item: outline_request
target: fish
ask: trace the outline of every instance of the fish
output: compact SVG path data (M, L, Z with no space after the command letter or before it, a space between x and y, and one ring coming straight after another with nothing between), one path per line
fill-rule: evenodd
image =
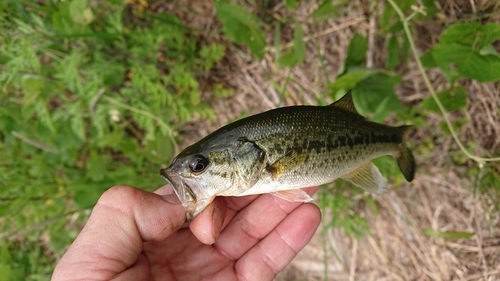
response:
M241 196L270 193L286 200L296 202L309 202L313 199L301 188L311 187L329 183L341 178L369 192L381 194L387 191L387 182L378 169L370 160L385 155L392 155L396 160L400 170L409 183L415 178L416 165L413 154L406 144L404 137L410 126L406 125L395 127L369 121L359 114L354 105L350 91L340 99L327 106L315 106L301 105L277 108L238 120L222 127L181 151L172 161L168 167L160 170L160 176L169 183L185 208L187 221L191 220L195 217L218 196Z

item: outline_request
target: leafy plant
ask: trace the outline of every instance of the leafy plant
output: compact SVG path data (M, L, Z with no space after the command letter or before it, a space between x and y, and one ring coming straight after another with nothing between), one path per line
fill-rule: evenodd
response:
M214 113L200 98L199 82L224 54L224 47L217 44L204 44L199 31L186 27L174 15L154 14L147 12L147 2L114 0L89 2L85 0L53 1L0 1L0 233L0 280L46 280L53 263L75 236L98 197L113 184L124 183L150 189L163 184L156 171L169 160L176 148L177 131L179 124L196 116L208 119L214 118ZM500 25L477 20L457 23L448 23L437 44L421 56L416 53L412 30L416 22L429 20L440 11L432 0L416 1L388 0L378 21L379 29L377 35L386 39L387 57L384 68L367 68L364 64L369 43L363 35L356 34L351 38L346 59L334 82L328 84L329 97L337 99L348 90L352 90L357 110L379 122L392 114L417 126L426 126L426 116L431 112L440 112L445 118L442 132L453 136L465 154L454 153L451 158L459 166L472 159L480 164L468 171L477 178L474 187L488 195L498 208L499 176L496 158L482 158L467 152L478 145L472 143L462 144L455 133L469 120L448 121L447 113L466 109L468 95L459 82L467 78L480 82L500 80L500 56L493 47L500 37ZM214 8L226 37L232 42L246 46L255 57L262 59L267 52L274 51L276 64L281 67L293 68L305 60L308 41L314 37L303 33L305 24L317 24L343 13L348 1L323 1L306 17L294 16L302 1L286 0L284 4L289 15L280 19L259 17L257 8L250 11L236 2L215 1ZM358 238L370 230L364 218L350 210L357 205L367 203L376 214L377 206L358 189L343 181L338 181L335 191L319 192L319 206L333 210L333 219L325 222L325 227L342 227L345 232ZM400 72L412 56L418 64L432 95L416 106L403 111L393 89L402 82ZM431 68L440 69L451 86L436 94L424 71ZM403 180L392 158L379 158L374 161L384 174L398 182ZM293 29L293 42L285 45L281 43L281 28L285 26ZM228 97L233 92L218 84L210 85L215 97ZM425 137L417 149L422 153L432 150L434 145L432 137ZM456 232L427 232L430 236L460 238L469 234ZM273 47L268 46L266 35L274 30ZM284 94L290 75L284 85L272 84ZM70 217L73 225L64 226Z
M352 211L354 207L364 201L365 198L357 196L357 201L353 195L363 193L360 189L354 187L349 183L340 179L336 181L335 188L333 189L329 186L323 186L324 190L319 190L317 204L324 211L330 211L332 215L328 220L324 219L323 224L323 229L324 231L331 228L342 228L347 235L351 235L358 239L369 233L369 226L365 219L359 214Z
M199 81L224 54L224 46L200 43L198 32L186 27L173 15L150 14L142 9L142 13L128 13L130 7L119 1L99 1L90 6L86 0L70 1L2 2L0 9L0 153L0 214L1 239L5 241L22 241L36 245L41 235L46 235L48 251L57 257L74 238L77 232L75 227L82 223L88 214L85 210L93 206L102 192L111 186L120 183L151 189L164 183L156 172L171 159L175 149L178 124L196 116L213 120L214 114L209 106L201 101ZM9 266L0 267L0 276L9 275L26 265L25 260L34 258L36 254L15 255L16 248L5 242L0 248L5 257L11 256L13 263ZM26 280L44 278L52 271L48 266L54 259L40 259L40 265L27 272ZM230 95L229 91L216 84L215 95ZM70 216L75 224L66 228L65 223Z
M492 45L500 38L499 25L490 23L481 24L477 21L468 23L449 23L441 35L439 43L421 57L416 57L417 63L423 63L421 70L426 79L424 67L441 69L450 83L450 87L426 99L417 107L403 111L402 106L395 94L394 87L402 82L401 76L396 72L405 67L411 54L416 55L412 34L413 23L432 20L440 10L433 1L412 1L390 0L384 8L378 22L380 27L377 34L386 37L387 57L384 69L366 68L364 64L368 47L367 38L355 33L350 42L347 56L337 76L336 80L328 85L329 94L335 101L348 90L352 90L354 101L361 114L370 116L370 119L380 122L393 113L404 120L410 120L416 126L426 126L425 118L429 112L440 112L445 116L445 120L441 125L442 131L453 136L464 152L466 157L480 162L498 160L497 158L488 159L477 157L467 152L454 133L467 123L468 119L460 119L451 123L446 116L447 112L464 110L467 104L467 94L465 88L457 83L459 79L474 79L480 82L500 80L498 62L500 57ZM293 67L301 63L304 59L305 42L310 39L303 35L301 22L286 17L267 24L275 26L274 39L274 48L268 49L275 52L276 65L286 67ZM319 22L337 15L346 2L323 1L309 16L308 20ZM237 28L224 19L229 10L220 10L217 14L223 23L227 35L241 31L242 37L251 38L253 32L248 28ZM283 25L293 26L294 34L293 42L284 46L280 44L280 30ZM293 13L301 4L296 1L284 1L285 7ZM385 172L399 180L396 166L384 162L384 167L393 167ZM259 29L269 30L267 26L254 17L253 21L259 22ZM258 54L249 47L258 58L262 58L261 47ZM236 4L229 4L236 8L239 12L244 9ZM235 42L247 45L251 43L231 39ZM285 86L275 86L284 91ZM430 91L434 93L427 78ZM245 18L252 17L248 14Z
M238 4L232 4L222 1L218 1L214 3L215 9L217 15L224 25L224 30L225 34L228 38L236 43L247 45L253 54L258 58L262 59L264 55L264 49L266 45L265 36L261 28L262 23L259 18L254 15Z
M483 25L478 22L471 23L459 23L452 25L442 32L439 42L432 50L425 54L424 66L429 68L438 67L442 70L446 77L450 82L454 82L462 76L482 82L495 81L500 79L500 56L497 51L493 48L492 43L500 39L500 25L491 23Z
M409 46L415 58L428 89L439 110L443 115L448 131L452 136L462 152L469 158L477 162L482 166L489 161L499 161L500 157L488 158L476 156L469 152L459 139L455 131L456 124L452 124L447 115L443 102L456 104L454 95L450 95L446 93L453 93L455 84L458 78L465 77L478 80L480 82L497 80L500 79L499 73L496 65L500 56L491 44L500 38L499 30L500 25L494 24L481 24L477 22L469 24L457 23L449 26L442 34L440 38L440 42L431 50L419 58L412 36L410 26L410 21L416 16L421 15L425 15L426 5L419 6L417 5L413 6L413 12L406 18L403 12L405 6L392 0L389 0L390 7L386 8L392 10L397 17L409 42ZM444 74L451 84L450 88L441 93L441 97L446 97L449 99L443 101L437 96L424 69L425 66L430 67L440 67Z
M368 45L366 38L356 33L352 38L349 45L347 56L340 70L336 81L329 84L328 87L331 91L330 95L335 99L340 98L346 91L351 90L356 107L362 115L373 113L372 121L383 121L388 115L401 109L401 105L395 94L394 86L402 82L400 75L384 70L379 70L371 68L367 68L363 66L366 56Z

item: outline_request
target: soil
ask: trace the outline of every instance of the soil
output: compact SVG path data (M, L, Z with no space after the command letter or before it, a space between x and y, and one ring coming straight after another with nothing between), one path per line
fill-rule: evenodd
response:
M370 225L371 233L359 240L346 235L339 229L328 229L321 236L321 227L311 241L275 280L500 280L500 215L494 204L499 202L499 195L492 188L490 195L477 191L475 177L468 171L478 168L478 164L470 159L460 157L461 153L455 141L439 128L444 119L440 114L429 113L426 117L426 125L416 128L408 137L415 144L418 167L416 178L412 183L390 184L391 191L384 195L369 195L378 207L378 215L367 206L359 206L353 211L362 214ZM356 32L365 36L370 40L366 67L381 68L385 67L387 37L378 35L376 17L380 16L385 4L371 1L352 0L345 13L319 24L309 22L306 17L319 5L313 1L301 1L298 10L292 13L284 7L282 1L270 1L266 10L256 12L277 19L294 16L303 21L302 27L307 38L307 56L305 62L291 69L277 67L274 56L275 50L270 48L262 60L255 59L246 47L231 43L220 34L221 24L216 18L210 1L176 1L166 4L161 1L150 4L157 12L168 11L176 13L186 25L204 30L205 40L226 45L226 55L211 71L202 76L206 84L219 83L236 91L232 97L214 99L209 86L203 94L204 100L212 105L217 115L217 121L197 120L185 125L182 131L181 149L229 122L244 115L253 114L281 106L300 104L317 104L316 100L333 101L326 95L328 82L333 81L345 58L350 39ZM499 83L478 83L474 81L464 80L457 83L467 89L468 109L448 114L451 121L466 118L470 121L458 131L458 137L477 155L486 156L500 152L500 106ZM420 53L427 51L437 42L440 34L447 24L472 19L481 12L490 14L488 21L500 23L500 13L495 14L494 1L444 1L435 2L443 9L430 20L416 21L413 35ZM395 70L402 75L404 82L395 89L402 104L415 107L430 94L411 55L408 63ZM424 234L423 229L438 231L475 232L470 239L445 239ZM439 70L434 69L427 71L435 90L440 90L450 86ZM288 26L282 26L281 45L293 42L293 33ZM273 28L267 34L268 46L273 46ZM327 221L333 215L325 209L322 220ZM238 3L252 10L252 1ZM286 85L286 95L282 95L278 89ZM396 119L390 118L385 122L392 124Z

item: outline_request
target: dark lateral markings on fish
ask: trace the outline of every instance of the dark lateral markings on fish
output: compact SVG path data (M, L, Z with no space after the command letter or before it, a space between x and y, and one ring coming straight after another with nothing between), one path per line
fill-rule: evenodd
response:
M169 182L185 208L188 220L192 219L204 209L217 196L240 196L270 193L290 201L307 202L313 200L302 188L329 183L342 178L367 191L380 194L386 192L387 188L386 180L371 160L384 155L392 155L396 160L400 169L407 181L411 182L415 177L416 164L412 153L406 145L404 139L405 132L412 126L403 126L395 127L368 121L356 111L350 92L339 100L327 106L293 106L274 109L239 120L224 126L188 147L178 154L167 168L161 170L160 175Z

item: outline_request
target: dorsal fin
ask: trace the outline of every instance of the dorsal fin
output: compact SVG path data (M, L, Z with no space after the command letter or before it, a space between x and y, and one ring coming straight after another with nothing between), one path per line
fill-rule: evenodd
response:
M340 108L354 113L359 114L354 105L352 98L352 94L350 90L342 97L342 98L330 104L330 106Z

